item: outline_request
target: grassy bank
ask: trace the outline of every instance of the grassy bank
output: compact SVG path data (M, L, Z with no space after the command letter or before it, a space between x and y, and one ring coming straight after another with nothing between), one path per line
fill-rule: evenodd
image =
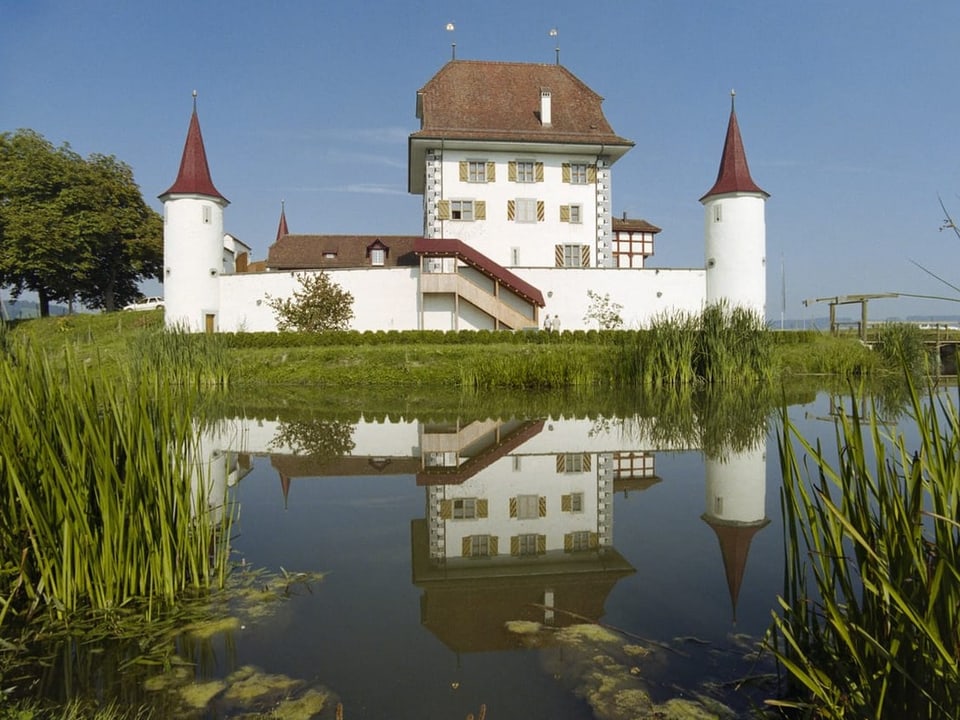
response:
M194 336L179 347L162 340L162 311L69 316L21 322L7 332L44 351L56 364L68 349L82 363L99 367L109 376L142 362L190 353L210 359L201 375L224 373L218 380L236 387L299 384L365 387L430 386L490 388L495 386L521 388L571 387L601 384L647 384L655 366L663 376L684 383L697 374L738 382L743 380L744 357L752 379L833 378L899 376L899 367L888 355L868 349L853 337L833 337L811 331L767 332L763 352L745 352L735 333L716 332L713 345L699 347L679 320L656 332L564 332L556 335L542 332L406 332L294 334L260 333Z

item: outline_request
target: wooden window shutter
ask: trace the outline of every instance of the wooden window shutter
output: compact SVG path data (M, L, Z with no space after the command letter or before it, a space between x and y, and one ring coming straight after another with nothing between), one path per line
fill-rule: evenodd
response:
M541 200L537 200L537 218L538 222L543 222L545 219L545 202Z
M546 545L547 539L546 535L541 534L537 536L537 554L546 554Z
M535 162L535 182L544 182L544 166L542 162Z
M595 532L591 532L589 535L589 548L594 549L599 546L599 534Z
M564 253L562 245L555 245L555 267L564 267ZM560 467L562 462L561 456L558 456L558 472L564 472Z
M443 220L450 220L450 200L439 200L437 206L437 211L438 219Z
M565 552L570 552L573 548L573 533L565 533L563 540L563 548ZM469 548L467 545L467 551Z
M565 473L565 454L558 454L556 457L556 469L557 473ZM561 254L559 258L562 263L562 246L556 246ZM559 263L558 266L562 266Z
M581 267L590 267L590 247L587 245L581 245Z
M562 163L562 183L570 183L571 179L571 163Z
M477 499L476 504L476 512L478 518L488 518L488 499Z
M507 220L512 222L515 218L516 208L516 204L515 200L507 200Z
M587 168L587 179L588 183L596 183L597 179L597 169L596 165L589 165Z
M591 455L588 453L584 453L582 457L582 467L584 472L590 472L591 468Z
M450 519L452 516L452 500L442 500L440 508L440 515L441 519Z
M462 538L462 557L471 557L472 538L471 536L466 536Z
M486 220L486 205L485 201L481 200L475 200L474 203L474 216L475 220Z
M517 165L516 161L508 161L508 180L512 182L516 182L517 176Z
M518 556L520 553L520 540L519 536L511 536L510 541L510 552L511 556Z
M538 502L538 514L541 518L546 516L547 512L547 500L545 496L540 496Z
M498 555L498 536L490 536L488 544L489 552L489 556L494 556Z
M468 161L462 159L459 163L459 180L463 182L467 182L469 178L468 169Z
M570 205L561 205L560 207L559 216L560 222L570 222Z
M509 499L509 517L514 518L518 518L518 505L516 496Z
M566 512L570 512L572 508L572 496L569 494L565 494L561 496L561 511Z
M495 182L495 162L489 160L486 164L486 182Z

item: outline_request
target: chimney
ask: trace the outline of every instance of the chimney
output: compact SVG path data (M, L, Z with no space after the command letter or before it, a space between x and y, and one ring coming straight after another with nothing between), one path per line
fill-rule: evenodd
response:
M551 126L551 91L547 88L541 88L540 95L540 117L542 126Z

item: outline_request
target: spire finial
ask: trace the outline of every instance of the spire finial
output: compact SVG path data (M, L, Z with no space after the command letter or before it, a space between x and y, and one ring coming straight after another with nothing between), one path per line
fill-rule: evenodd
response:
M559 34L558 27L554 27L549 30L549 36L556 39L555 42L555 46L556 64L559 65L560 63L560 57Z
M446 31L453 33L455 30L455 23L451 21L446 24ZM456 60L456 43L454 40L451 44L452 56L452 60Z
M193 104L193 111L196 112L197 102L197 98L198 94L197 90L193 90L192 92Z
M735 99L736 93L734 89L731 89L730 93L731 97L731 111L732 113L735 109Z

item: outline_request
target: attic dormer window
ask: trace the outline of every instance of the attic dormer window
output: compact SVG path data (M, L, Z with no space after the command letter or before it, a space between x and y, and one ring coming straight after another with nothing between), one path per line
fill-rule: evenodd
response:
M384 266L388 249L380 240L377 240L367 247L367 256L369 257L372 266Z

